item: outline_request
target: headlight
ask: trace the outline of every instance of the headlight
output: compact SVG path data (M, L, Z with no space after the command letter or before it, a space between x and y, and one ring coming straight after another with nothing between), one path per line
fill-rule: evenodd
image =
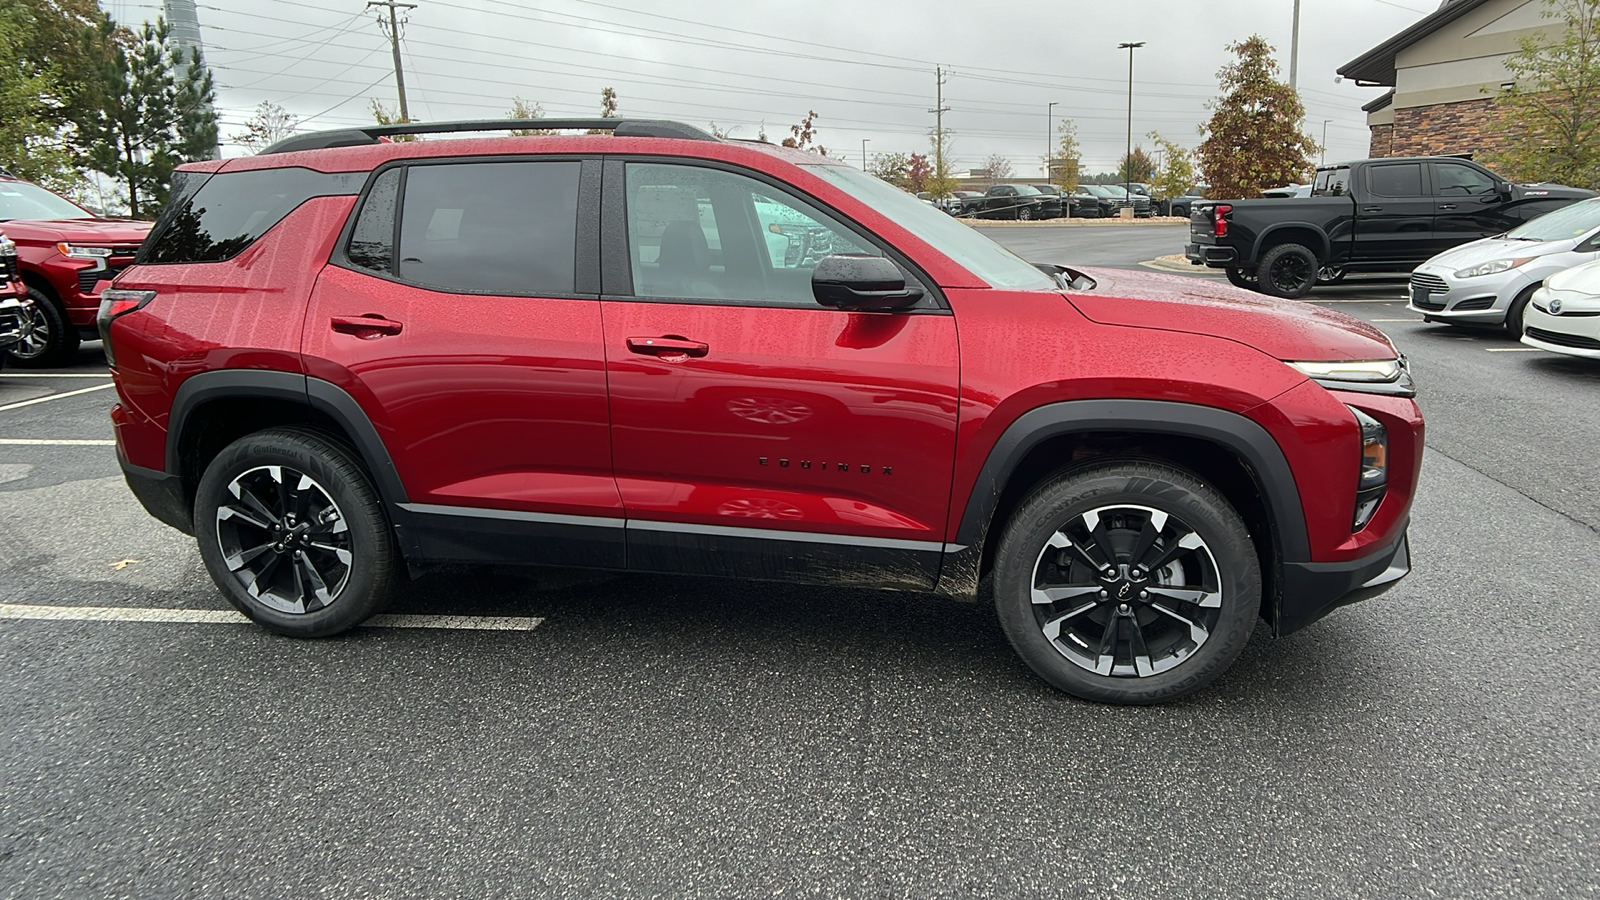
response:
M0 235L0 256L17 256L16 246L10 239Z
M1376 419L1356 408L1347 406L1354 415L1360 428L1360 464L1352 531L1359 531L1370 521L1386 492L1387 478L1387 429Z
M76 258L102 260L107 259L113 255L111 248L76 246L69 243L58 243L56 246L59 252L68 257Z
M1409 397L1415 396L1414 384L1407 359L1402 353L1398 358L1385 360L1323 361L1286 361L1286 363L1328 389Z
M1539 257L1524 257L1522 258L1504 259L1496 260L1473 267L1457 271L1453 275L1457 278L1470 278L1500 273L1523 265Z

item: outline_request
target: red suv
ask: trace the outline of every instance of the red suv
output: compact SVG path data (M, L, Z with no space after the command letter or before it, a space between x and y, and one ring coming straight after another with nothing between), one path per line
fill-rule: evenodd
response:
M100 217L40 186L0 173L0 225L17 246L22 277L32 301L20 340L8 349L11 360L21 366L44 367L64 365L76 355L81 337L95 338L95 319L100 300L96 288L100 281L109 281L130 264L151 227L150 223Z
M203 561L227 600L264 627L293 636L325 636L356 626L383 607L400 576L446 562L522 563L886 587L975 599L989 581L1002 625L1024 661L1054 686L1092 700L1145 704L1187 694L1228 668L1261 618L1280 636L1392 585L1409 571L1406 529L1422 453L1423 426L1405 362L1379 330L1337 313L1175 276L1031 265L914 197L826 157L715 137L678 123L607 119L542 121L542 129L611 129L614 134L386 143L388 134L520 128L516 122L389 126L295 137L255 157L184 165L151 240L103 298L99 319L120 397L111 414L127 482L154 517L197 537Z

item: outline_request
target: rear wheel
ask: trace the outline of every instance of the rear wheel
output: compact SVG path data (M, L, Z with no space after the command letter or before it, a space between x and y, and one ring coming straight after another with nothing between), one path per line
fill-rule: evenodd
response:
M80 343L79 333L70 323L63 309L51 297L30 285L28 294L32 301L31 311L24 320L21 340L11 345L6 352L16 366L24 368L47 368L65 365L76 356Z
M1268 295L1288 299L1297 299L1308 294L1315 285L1320 266L1314 253L1302 244L1286 243L1269 248L1262 256L1257 269L1259 289Z
M1249 271L1234 267L1227 267L1225 272L1229 281L1235 286L1251 290L1259 290L1255 271Z
M346 449L316 433L287 427L250 434L230 444L208 465L196 492L194 523L202 561L226 599L246 616L272 631L296 637L323 637L353 628L388 604L398 562L384 508L362 467Z
M1336 285L1342 283L1345 279L1347 272L1342 266L1323 266L1317 271L1317 284L1332 284Z
M1228 668L1247 644L1260 610L1261 571L1254 547L1239 515L1214 488L1190 473L1154 462L1121 461L1094 464L1060 473L1036 489L1007 524L995 560L994 585L997 614L1014 648L1033 670L1053 686L1084 699L1118 704L1147 704L1173 699L1203 687Z

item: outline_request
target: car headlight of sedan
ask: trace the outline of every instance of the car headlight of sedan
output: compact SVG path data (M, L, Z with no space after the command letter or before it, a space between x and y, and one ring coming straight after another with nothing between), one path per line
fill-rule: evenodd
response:
M1327 389L1365 393L1373 393L1411 397L1415 395L1414 385L1408 362L1404 356L1392 359L1376 360L1320 361L1286 361L1290 365Z
M1523 257L1517 258L1500 259L1454 272L1454 278L1471 278L1501 273L1521 266L1539 257Z

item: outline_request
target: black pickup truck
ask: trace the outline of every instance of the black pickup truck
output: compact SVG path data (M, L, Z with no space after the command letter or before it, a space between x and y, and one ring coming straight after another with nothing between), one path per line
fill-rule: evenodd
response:
M1046 195L1030 185L994 185L982 196L968 199L963 202L961 215L990 218L1025 220L1054 218L1061 215L1061 199L1060 195Z
M1504 232L1523 222L1596 193L1563 185L1516 185L1468 160L1452 157L1367 159L1318 169L1310 197L1290 199L1227 200L1196 203L1190 217L1190 239L1185 255L1193 264L1225 269L1231 283L1280 297L1302 297L1318 283L1337 283L1349 272L1407 272L1452 246Z

